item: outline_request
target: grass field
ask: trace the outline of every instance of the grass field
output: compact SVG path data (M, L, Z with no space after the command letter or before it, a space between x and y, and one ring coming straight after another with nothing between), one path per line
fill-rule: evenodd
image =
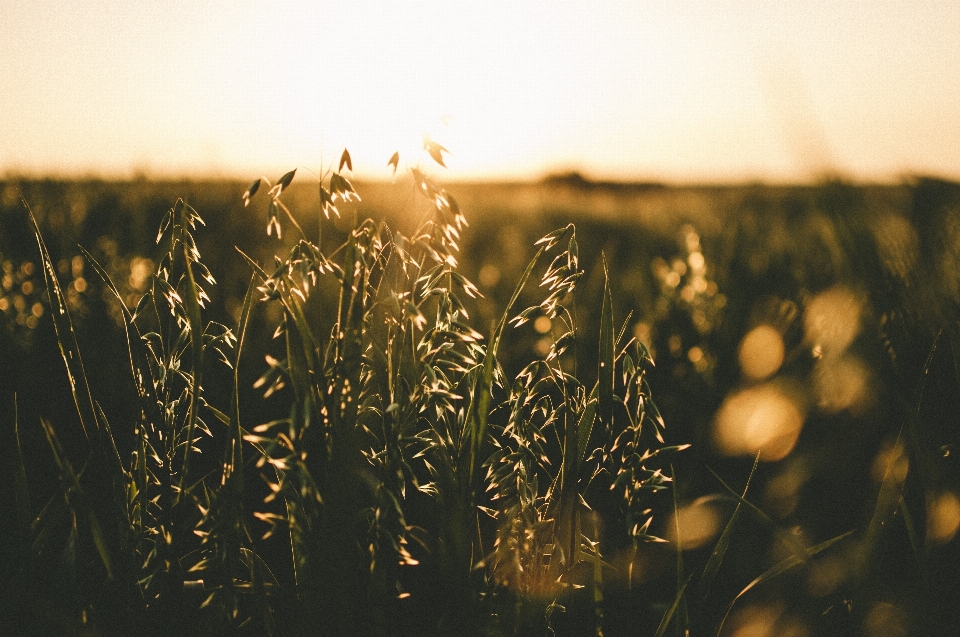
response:
M325 200L313 179L298 173L292 182L263 183L244 206L245 183L0 180L0 444L3 450L0 531L0 634L551 635L940 635L960 632L960 420L960 185L928 178L894 185L685 187L591 182L570 174L535 184L444 184L414 173L389 184L324 180Z

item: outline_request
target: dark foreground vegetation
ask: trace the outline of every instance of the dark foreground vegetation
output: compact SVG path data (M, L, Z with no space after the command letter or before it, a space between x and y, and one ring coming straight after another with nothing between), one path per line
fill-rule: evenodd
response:
M684 188L595 184L567 175L536 185L455 185L443 190L417 169L389 184L351 185L348 157L321 184L287 174L275 184L0 181L0 601L0 635L685 635L944 635L960 633L960 185L926 178L895 186Z

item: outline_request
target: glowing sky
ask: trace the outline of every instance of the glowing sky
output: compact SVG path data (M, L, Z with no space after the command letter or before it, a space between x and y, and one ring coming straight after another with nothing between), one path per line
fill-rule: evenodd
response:
M861 179L892 179L920 171L960 179L960 3L952 1L808 0L634 0L630 1L376 0L311 1L0 0L0 172L126 175L214 174L249 177L299 166L314 170L333 161L346 144L358 169L374 176L387 175L386 160L398 149L404 162L416 162L424 131L451 149L449 178L532 177L547 171L576 168L599 178L688 180L805 179L830 170Z

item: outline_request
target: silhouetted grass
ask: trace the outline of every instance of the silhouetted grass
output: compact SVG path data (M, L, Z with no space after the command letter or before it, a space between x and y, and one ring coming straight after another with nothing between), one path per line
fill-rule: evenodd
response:
M3 627L13 634L130 634L587 634L811 634L949 634L957 631L960 466L956 464L960 277L960 186L932 179L886 187L625 188L566 179L489 190L465 184L442 190L418 169L409 183L352 187L343 163L316 188L287 175L243 203L240 184L3 183L0 260L3 266L0 401L4 425L3 558ZM35 229L17 190L34 211Z

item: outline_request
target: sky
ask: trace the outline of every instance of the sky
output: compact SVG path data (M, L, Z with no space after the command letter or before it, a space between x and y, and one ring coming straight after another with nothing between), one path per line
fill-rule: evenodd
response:
M276 1L214 0L0 0L0 174L275 177L294 166L319 174L349 149L358 174L388 178L387 159L399 150L402 167L431 161L421 150L425 133L449 150L445 179L526 179L572 169L602 179L671 181L805 181L827 175L886 182L921 173L960 180L960 2L949 0L549 0L406 0Z

